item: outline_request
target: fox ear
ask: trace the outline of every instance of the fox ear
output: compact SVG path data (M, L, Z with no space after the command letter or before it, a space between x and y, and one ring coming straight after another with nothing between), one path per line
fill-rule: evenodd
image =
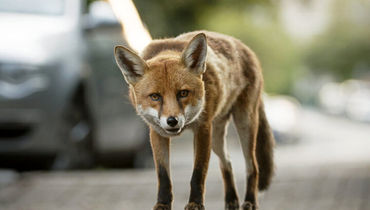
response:
M206 68L206 67L205 63L207 54L207 42L206 35L203 33L199 33L191 40L185 49L182 54L182 60L187 68L188 68L198 74L203 74Z
M145 71L148 67L145 61L141 58L135 53L127 48L122 46L116 46L114 50L115 59L117 64L125 78L126 82L130 84L134 84L141 78Z

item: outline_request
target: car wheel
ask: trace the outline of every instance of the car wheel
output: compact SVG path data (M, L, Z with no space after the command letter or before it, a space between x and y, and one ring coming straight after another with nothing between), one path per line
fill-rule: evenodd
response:
M58 129L58 134L57 138L60 140L62 147L56 156L51 166L51 169L56 170L81 169L85 169L93 167L95 162L93 142L93 122L85 105L86 104L79 100L73 100L64 113L62 117L61 123Z

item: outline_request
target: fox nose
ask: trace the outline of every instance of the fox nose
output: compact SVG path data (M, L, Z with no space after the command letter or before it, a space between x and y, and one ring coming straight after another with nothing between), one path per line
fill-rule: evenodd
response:
M171 116L167 118L167 124L172 127L175 127L178 123L177 119L174 117Z

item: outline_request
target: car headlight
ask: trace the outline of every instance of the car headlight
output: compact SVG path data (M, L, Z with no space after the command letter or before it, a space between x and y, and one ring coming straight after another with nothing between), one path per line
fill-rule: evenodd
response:
M0 98L11 99L18 99L26 97L33 94L44 90L48 87L49 83L49 79L45 73L40 66L20 64L0 64Z

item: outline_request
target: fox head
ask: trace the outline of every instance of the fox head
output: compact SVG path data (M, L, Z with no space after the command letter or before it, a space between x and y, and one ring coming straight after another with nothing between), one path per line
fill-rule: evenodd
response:
M132 51L124 47L120 46L115 46L115 59L126 81L130 86L130 96L138 114L158 132L161 136L170 136L177 135L183 130L185 126L195 121L199 116L203 109L205 102L205 95L204 84L202 80L202 76L206 69L207 43L205 34L201 33L193 38L187 45L181 54L171 51L165 51L146 61Z

